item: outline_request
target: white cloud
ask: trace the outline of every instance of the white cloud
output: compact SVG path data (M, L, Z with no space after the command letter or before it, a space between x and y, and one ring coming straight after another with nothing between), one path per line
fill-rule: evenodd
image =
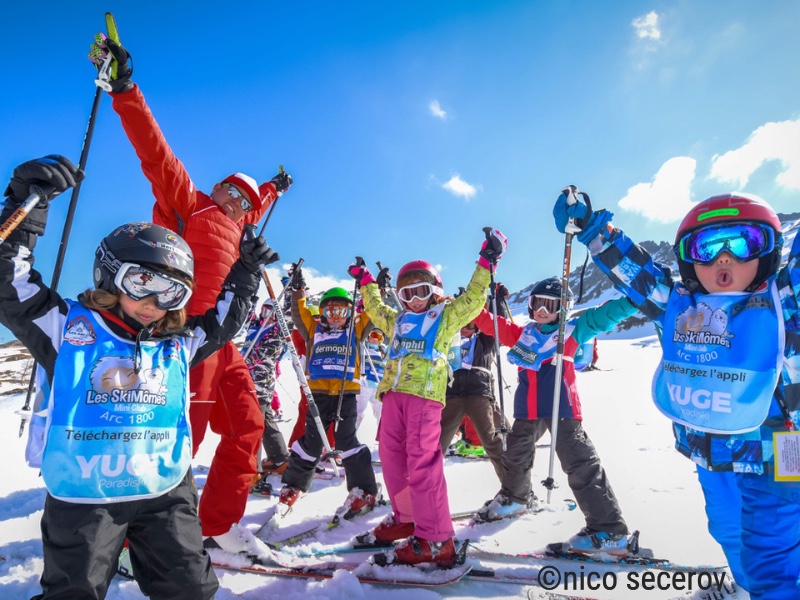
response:
M747 142L741 147L713 157L710 178L723 182L733 182L740 190L746 186L751 175L766 162L775 160L781 164L782 169L776 178L777 183L789 189L800 189L800 120L793 121L771 122L762 125L751 134Z
M307 288L307 293L309 296L320 294L333 287L342 287L351 292L353 288L353 280L346 276L338 279L330 275L324 275L315 269L303 265L302 269ZM273 266L267 267L267 272L274 292L276 296L280 294L283 288L280 281L286 274L292 263L286 263L281 269ZM262 301L269 297L265 284L262 280L258 296Z
M670 223L681 219L691 207L690 192L692 182L695 176L696 164L695 159L688 157L673 157L664 163L656 174L651 183L641 183L629 188L626 196L619 201L618 206L624 210L638 213L651 220L666 223Z
M461 179L460 175L455 174L445 183L440 186L454 195L468 200L474 197L477 192L477 188L474 186Z
M430 102L429 107L430 114L435 117L444 120L447 118L447 112L441 108L440 103L435 99Z
M661 31L659 25L659 16L654 10L641 17L638 17L631 22L633 28L638 39L642 39L661 40Z

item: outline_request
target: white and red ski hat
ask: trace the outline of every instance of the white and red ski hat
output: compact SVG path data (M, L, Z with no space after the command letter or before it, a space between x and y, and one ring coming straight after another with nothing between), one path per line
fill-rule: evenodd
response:
M221 183L228 183L234 185L245 193L256 211L262 209L262 200L257 182L251 177L241 172L237 172L223 179Z

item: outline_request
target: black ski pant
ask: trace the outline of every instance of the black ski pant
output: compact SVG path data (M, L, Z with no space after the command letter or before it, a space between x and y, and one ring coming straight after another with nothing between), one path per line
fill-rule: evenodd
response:
M502 482L503 473L502 466L502 438L499 431L504 419L500 412L499 408L492 397L479 395L465 395L461 396L447 395L445 404L441 417L441 433L440 442L442 449L442 454L446 455L447 450L465 415L471 419L486 454L491 461L499 480Z
M104 504L80 504L61 501L48 494L41 523L44 567L40 582L43 593L31 600L100 600L105 598L111 581L117 571L118 557L127 537L133 574L143 594L154 600L202 600L213 598L218 588L218 582L209 557L204 549L197 509L198 498L191 471L187 471L186 476L176 488L156 498Z
M596 450L579 420L571 419L559 419L556 440L556 453L578 506L585 516L587 527L593 530L612 533L627 534L628 530L615 495L602 466ZM507 438L507 451L502 455L503 471L503 488L516 503L527 503L531 490L531 469L535 453L536 441L551 429L552 419L538 419L534 420L516 419Z
M334 433L335 447L342 460L342 465L345 470L348 491L356 487L369 494L377 494L377 484L371 461L371 454L368 448L359 442L356 434L357 406L356 396L352 393L343 394L340 419ZM305 492L310 490L314 473L323 450L323 443L316 423L309 408L306 418L305 435L292 445L289 465L282 477L282 483L296 487ZM319 411L323 427L327 431L330 424L336 421L338 402L338 395L330 395L319 393L313 393L313 397Z
M284 437L277 425L274 419L274 415L271 406L268 402L267 404L261 404L261 408L263 413L265 426L262 441L263 448L267 458L271 460L275 463L282 463L289 459L289 454Z

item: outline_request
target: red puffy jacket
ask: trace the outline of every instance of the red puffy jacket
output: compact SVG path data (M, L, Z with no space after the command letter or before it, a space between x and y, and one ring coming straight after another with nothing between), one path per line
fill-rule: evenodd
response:
M224 280L238 256L242 227L248 223L257 223L277 197L277 191L272 183L261 185L262 209L251 211L239 222L232 221L211 199L209 195L197 190L184 165L174 156L137 85L130 91L111 95L113 108L119 114L123 127L141 162L142 170L151 184L156 203L153 208L153 221L180 234L193 250L195 267L195 288L187 308L189 314L201 314L214 305Z

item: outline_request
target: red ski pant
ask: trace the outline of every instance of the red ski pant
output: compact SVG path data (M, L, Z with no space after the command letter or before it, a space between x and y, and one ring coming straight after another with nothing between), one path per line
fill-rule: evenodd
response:
M415 522L415 535L428 541L441 542L453 538L454 532L451 517L440 442L442 403L409 394L391 391L383 395L383 408L378 434L380 456L384 479L396 522Z
M190 409L190 420L192 428L193 454L195 454L204 438L207 426L220 437L200 499L199 512L204 537L220 535L227 532L244 514L252 480L257 471L257 454L264 430L264 419L251 376L241 355L232 341L190 371L190 388L192 395Z

